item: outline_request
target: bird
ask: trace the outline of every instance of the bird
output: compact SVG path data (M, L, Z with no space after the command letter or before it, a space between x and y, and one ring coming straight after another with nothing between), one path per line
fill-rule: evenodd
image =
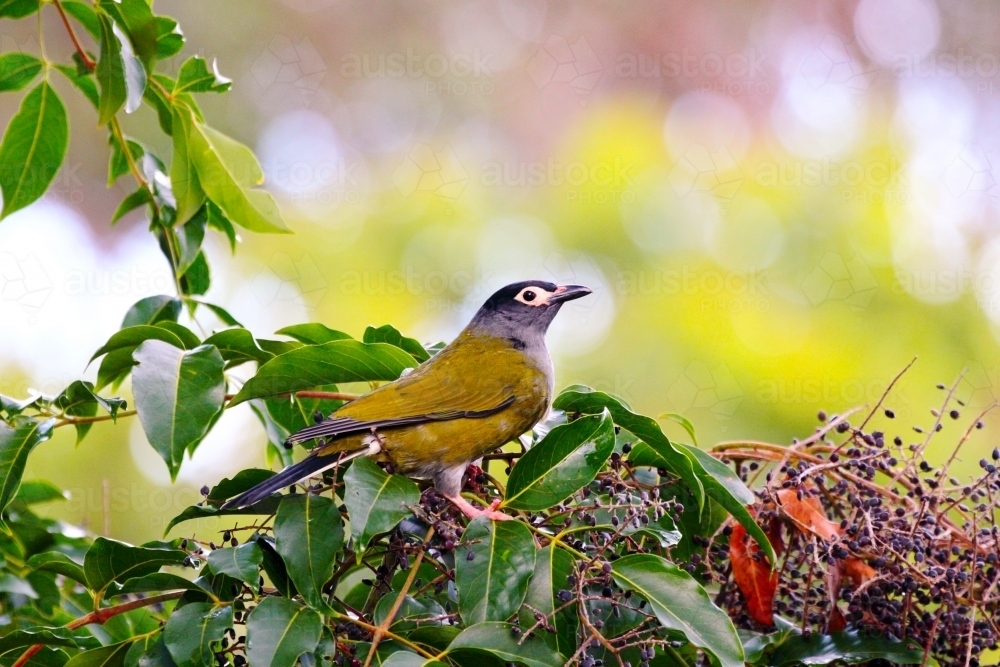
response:
M285 446L319 441L303 459L222 505L222 509L244 509L285 487L363 455L391 465L394 472L433 482L434 489L471 520L483 516L495 521L513 518L498 509L499 499L484 509L475 507L461 496L464 474L471 463L531 430L549 413L554 390L554 368L544 339L548 328L564 304L592 293L588 287L572 284L557 285L548 281L530 280L507 285L491 295L455 339L435 355L401 377L341 406L320 422L290 435Z

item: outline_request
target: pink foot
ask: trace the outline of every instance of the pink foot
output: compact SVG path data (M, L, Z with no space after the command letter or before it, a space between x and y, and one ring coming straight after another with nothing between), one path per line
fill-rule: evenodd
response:
M451 502L466 516L470 519L474 519L481 516L484 516L491 520L497 521L512 520L515 518L497 510L500 503L499 499L494 500L487 509L481 509L472 505L457 493L455 496L444 496Z

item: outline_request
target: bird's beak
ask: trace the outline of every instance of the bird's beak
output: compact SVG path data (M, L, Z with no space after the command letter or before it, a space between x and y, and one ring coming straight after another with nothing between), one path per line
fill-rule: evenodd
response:
M577 299L592 293L591 289L585 286L579 285L560 285L548 299L548 303L560 303Z

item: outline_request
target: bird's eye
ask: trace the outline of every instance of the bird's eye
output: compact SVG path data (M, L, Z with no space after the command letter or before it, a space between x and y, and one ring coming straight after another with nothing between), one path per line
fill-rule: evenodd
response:
M533 301L536 297L536 296L535 292L529 290L523 293L523 299L528 302Z

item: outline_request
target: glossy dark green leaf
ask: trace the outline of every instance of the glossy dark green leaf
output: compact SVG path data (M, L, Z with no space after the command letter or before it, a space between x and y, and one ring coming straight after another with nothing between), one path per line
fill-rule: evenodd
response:
M0 54L0 92L21 90L33 81L42 68L42 63L32 55L20 52L12 52L10 53Z
M409 479L400 475L389 475L374 462L366 458L359 458L354 461L344 475L344 501L351 519L351 536L357 550L364 550L373 536L390 531L403 519L412 513L409 508L419 504L420 493L416 484Z
M863 635L854 630L830 635L812 634L808 636L794 635L782 642L768 660L768 664L777 667L800 664L809 665L825 665L833 663L857 664L877 660L884 660L894 664L923 664L924 652L915 641L900 641L877 635Z
M424 347L416 339L405 337L396 329L390 325L384 325L377 328L370 326L364 331L363 342L369 343L382 342L394 345L403 349L411 355L417 362L421 363L430 358L430 355Z
M146 575L129 579L123 585L112 584L108 589L106 596L134 594L139 593L160 592L180 590L202 590L195 582L175 574L162 572L156 572Z
M285 563L275 548L275 542L272 537L261 534L251 537L260 547L263 554L263 567L268 577L282 595L289 598L294 597L297 593L295 586L289 576ZM272 497L276 505L279 497Z
M542 632L538 633L550 647L568 658L574 654L578 645L576 637L579 621L577 609L575 604L556 612L564 603L558 599L557 595L560 590L569 589L566 578L574 573L574 559L566 550L559 548L553 543L538 552L533 573L520 615L521 627L531 627L535 622L533 609L547 615L549 623L556 633Z
M189 266L180 280L182 292L185 296L200 296L206 294L210 286L210 269L204 251L198 253L191 265Z
M106 354L99 369L97 387L99 389L109 384L121 382L135 364L132 354L137 347L146 340L158 340L163 341L180 349L184 348L183 342L174 334L162 328L148 325L139 325L122 329L111 336L105 344L95 352L90 361Z
M247 623L247 657L250 667L292 667L300 655L314 651L319 643L322 627L321 619L315 611L284 598L269 597L262 601L250 614Z
M125 316L121 325L121 329L141 325L152 325L162 321L176 322L181 312L182 304L180 299L167 295L157 295L143 298L130 307Z
M61 627L37 628L29 630L16 629L5 634L0 638L0 654L38 644L49 646L57 646L89 648L93 647L98 643L84 632L71 630Z
M219 208L213 203L209 201L205 203L208 213L208 226L224 234L228 241L232 252L235 253L239 238L232 223Z
M301 348L304 344L297 341L284 341L265 339L257 339L257 344L264 350L276 356Z
M471 522L462 537L463 546L455 549L455 583L459 593L458 611L463 621L469 625L486 621L505 620L517 611L525 597L529 581L535 566L536 550L534 541L528 528L521 521L504 521L496 522L480 517ZM469 552L475 555L469 560Z
M704 588L686 572L661 557L649 554L632 554L612 562L612 575L620 586L638 593L648 601L651 609L663 627L683 633L690 643L704 649L716 657L722 667L743 667L743 650L734 626L726 613L713 604Z
M158 571L162 565L180 565L186 556L182 550L166 547L133 546L122 542L102 537L97 537L85 555L83 567L89 588L94 591L103 591L114 581L122 583L132 578L144 576Z
M525 638L523 642L519 643L521 638L514 638L511 624L499 622L482 622L466 628L454 639L447 650L447 654L463 652L484 651L505 662L515 662L531 667L560 667L565 664L565 659L546 645L538 636Z
M38 11L40 4L40 0L0 0L0 18L4 17L16 19L30 15Z
M268 192L254 188L263 183L263 171L250 149L223 134L192 119L187 127L187 150L196 170L199 182L206 195L219 207L232 222L252 231L263 233L285 233L289 231L281 216L276 203Z
M166 16L155 16L155 22L157 33L157 51L156 55L158 59L167 59L179 53L182 49L185 42L184 36L180 29L176 20Z
M27 505L40 504L60 500L67 500L68 494L61 489L50 482L43 480L28 480L22 482L15 497L15 501Z
M309 494L284 495L280 503L274 525L276 549L285 563L290 577L305 601L313 607L320 608L325 607L322 588L334 573L337 554L343 545L343 527L340 512L330 498Z
M203 342L216 346L229 367L249 361L255 361L262 365L274 357L274 355L259 348L251 333L243 328L234 328L218 331Z
M158 29L149 3L145 0L98 0L99 7L113 17L117 25L122 27L129 40L135 55L146 67L150 66L157 56Z
M427 624L431 623L433 619L439 619L447 613L444 608L433 599L421 597L419 600L407 594L399 607L390 626L393 632L399 633L411 631L420 623ZM380 598L373 613L373 619L376 624L381 624L387 617L398 597L398 591L393 591Z
M676 448L663 433L656 421L651 418L632 412L630 408L619 399L603 392L594 391L588 387L576 385L568 388L559 394L553 403L553 408L572 413L596 414L605 409L609 410L615 423L634 434L645 442L661 456L667 464L668 469L677 474L691 488L697 499L699 508L704 505L704 489L695 471L693 462L689 456Z
M406 650L400 650L389 655L385 660L381 662L381 667L445 667L445 664L437 660L426 658Z
M258 545L253 542L248 542L236 547L229 547L217 549L210 553L208 559L208 566L215 574L225 574L242 581L255 588L258 584L260 566L263 561L263 555Z
M220 352L213 346L205 344L187 352L158 340L148 340L140 345L133 354L138 365L133 374L133 390L140 421L149 442L167 464L172 480L176 476L186 451L193 449L206 434L222 409L225 390L224 365Z
M104 14L99 14L100 38L100 54L95 73L100 93L99 102L99 124L108 124L118 111L124 107L128 93L125 77L125 65L123 60L121 43L114 31L114 24L111 18Z
M125 667L177 667L166 647L162 632L155 635L144 637L134 642L126 655L125 662Z
M221 640L225 631L232 627L233 610L231 606L217 607L210 603L190 603L174 611L170 616L164 628L163 635L165 644L171 656L178 667L211 667L216 663L211 644Z
M100 29L98 17L96 12L91 5L79 0L63 0L61 4L65 13L73 17L90 35L95 40L99 40L100 36Z
M233 400L234 405L246 400L303 390L325 385L359 381L393 380L399 377L403 370L416 365L412 357L397 347L382 343L367 344L352 340L339 340L321 345L304 346L277 356L261 366L255 376L247 381Z
M178 243L178 253L177 264L179 274L183 275L196 260L202 248L207 220L207 213L203 207L183 225L175 226L175 237Z
M24 663L23 667L64 667L69 658L65 651L56 648L44 647L41 650ZM13 652L6 655L0 656L0 665L7 667L12 667L15 661L20 657L19 654Z
M126 655L131 646L131 642L124 641L119 643L93 649L76 654L65 664L71 667L123 667Z
M130 172L130 166L129 159L120 143L112 132L109 136L109 143L111 147L111 154L109 158L108 181L107 185L110 187L122 176ZM140 163L146 150L138 143L126 138L125 143L128 148L129 154L135 163Z
M11 120L0 144L0 186L3 196L3 208L0 212L0 219L34 202L45 192L63 161L68 143L68 126L64 107L55 91L44 79L24 97L18 110Z
M182 325L171 321L165 320L156 323L154 326L165 329L176 335L181 340L185 350L192 350L200 345L201 341L194 332Z
M5 422L0 422L0 512L2 512L15 497L21 482L29 453L38 445L51 437L55 419L40 421L26 418L13 427Z
M198 56L192 56L183 63L178 72L174 89L174 94L186 92L225 92L229 90L232 84L231 80L219 74L215 60L210 67L205 59Z
M33 556L26 562L26 566L35 571L55 572L86 586L88 582L82 566L77 563L61 552L50 551L37 554Z
M143 187L139 187L123 199L112 216L111 223L113 225L130 212L138 208L151 202L152 198L147 188Z
M307 345L319 345L339 340L348 340L353 337L345 333L331 329L320 323L305 323L286 327L274 332L277 334L287 336Z
M198 306L202 306L208 309L224 324L228 326L238 327L242 328L244 326L224 308L215 304L188 297L187 302L194 307Z
M614 450L615 438L614 426L609 412L606 410L599 414L584 416L572 422L553 428L543 439L528 450L516 463L509 476L503 505L516 509L534 511L546 509L557 504L594 480Z

